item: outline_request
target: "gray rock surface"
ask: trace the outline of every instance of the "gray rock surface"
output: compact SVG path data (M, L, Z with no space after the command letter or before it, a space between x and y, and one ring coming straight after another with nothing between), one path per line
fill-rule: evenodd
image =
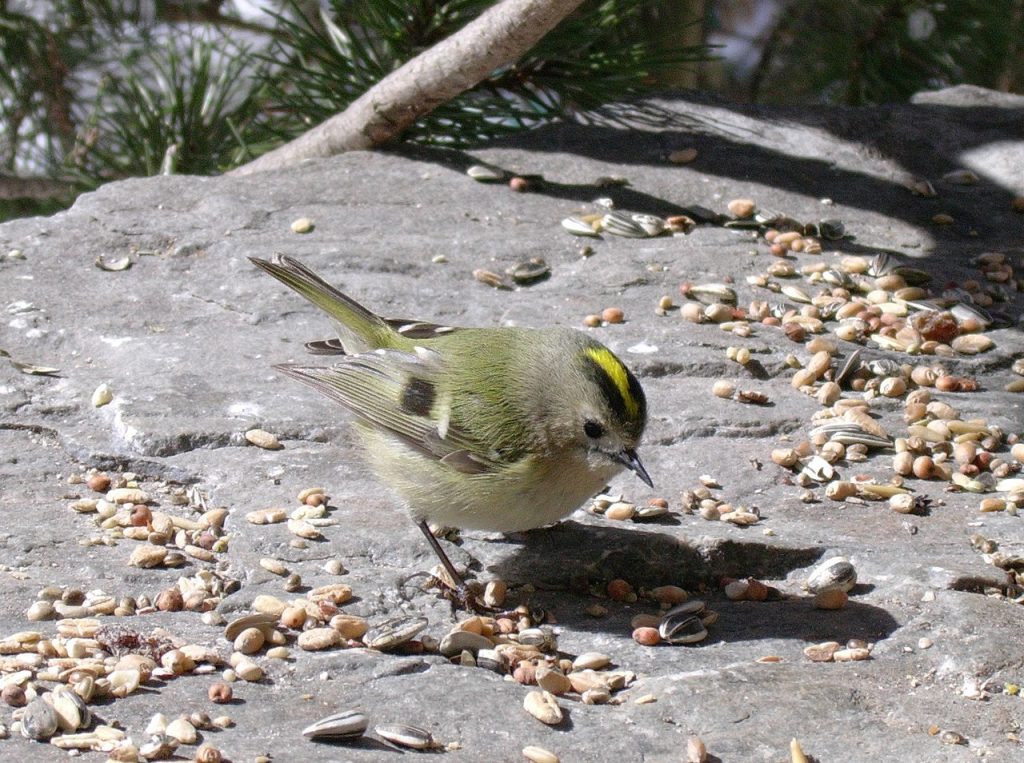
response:
M452 556L482 579L508 580L513 604L525 600L555 616L562 652L602 651L639 677L615 707L561 700L568 719L558 728L545 727L522 711L526 688L484 670L459 667L438 656L399 656L358 649L294 654L287 662L258 657L268 676L261 684L235 684L234 727L203 735L233 760L376 760L394 754L371 740L343 746L310 743L300 729L329 713L359 707L376 723L404 721L428 728L461 760L517 760L526 744L550 748L564 760L683 761L687 737L697 734L722 761L781 761L793 737L818 761L1019 761L1024 700L998 692L1003 683L1024 683L1024 607L984 591L1006 581L968 542L978 532L1012 553L1024 553L1024 525L1008 513L980 514L977 495L944 492L939 481L912 485L935 502L928 516L899 515L879 503L804 502L788 473L769 461L771 449L805 438L818 402L791 388L785 356L808 354L776 329L758 326L749 339L654 313L660 295L678 295L678 283L735 280L742 304L766 296L744 282L774 259L749 234L703 224L687 236L593 241L587 258L558 222L605 195L629 211L667 214L698 206L724 213L727 200L744 196L800 219L841 218L851 236L795 263L882 251L933 273L938 284L978 277L971 258L987 250L1008 253L1020 279L1024 216L1011 211L1011 198L1024 195L1024 109L996 94L954 89L912 105L865 109L753 108L684 97L659 101L660 114L622 126L551 126L494 147L468 152L423 149L351 154L250 178L163 177L115 183L82 197L67 213L0 225L0 253L19 249L25 258L0 258L0 347L20 362L60 368L54 377L25 375L0 359L0 539L2 636L28 628L54 634L54 622L27 623L24 612L45 584L150 597L206 563L171 570L128 567L134 543L82 545L99 530L67 505L90 490L67 479L92 467L131 472L158 494L160 481L199 487L210 505L229 508L230 546L218 566L242 585L220 605L229 620L261 593L291 598L258 559L280 557L309 587L343 580L357 595L344 609L380 621L404 613L428 617L428 634L440 639L453 623L448 604L427 592L399 598L397 581L435 563L418 532L359 461L342 410L272 371L270 365L304 358L302 342L331 335L329 320L246 261L280 252L294 255L380 313L461 325L581 325L583 316L613 304L625 309L626 323L592 331L634 367L646 389L652 416L642 454L657 491L624 476L612 486L638 502L665 495L674 509L666 522L614 523L581 511L557 526L507 538L466 532ZM630 617L656 606L605 601L576 586L582 573L594 589L619 576L639 588L671 583L699 590L721 616L707 640L693 647L640 647L630 639ZM989 354L949 360L949 368L981 379L981 392L938 396L1013 433L1024 429L1021 396L1003 392L1012 359L1024 354L1018 294ZM101 719L119 722L139 744L152 713L221 712L206 699L212 677L189 675L95 708ZM283 525L255 526L242 519L252 509L294 505L297 492L324 485L334 506L324 539L296 549ZM726 501L760 509L762 521L746 529L680 512L677 496L705 473L718 478ZM814 610L800 586L819 558L850 556L861 575L847 608ZM124 617L123 624L230 651L219 627L205 625L195 611ZM499 292L472 279L473 269L502 270L533 256L548 260L552 277L531 287ZM812 664L801 653L808 643L858 638L875 644L870 661ZM546 179L530 194L474 183L464 169L479 161ZM788 594L779 602L729 602L718 585L723 576L757 577ZM17 737L0 742L0 760L60 760L61 751ZM710 395L718 377L767 393L772 406L747 406ZM892 458L884 453L840 470L888 479ZM242 433L257 426L277 434L285 448L272 452L247 445ZM902 426L900 401L875 401L882 423L894 433ZM936 198L915 198L901 183L908 175L931 179ZM755 375L725 358L729 345L750 347ZM131 255L134 264L123 272L102 271L93 260ZM979 174L976 186L943 182L943 174L964 167ZM673 166L665 155L691 145L700 153L691 165ZM102 382L113 389L113 403L94 409L89 397ZM967 744L943 745L933 728L957 731ZM341 579L322 570L328 559L339 558L350 572ZM309 235L291 233L290 223L303 216L316 223ZM597 177L628 177L629 187L598 188ZM985 700L964 696L987 680L997 689ZM597 602L609 608L605 618L586 613ZM934 225L937 212L952 215L951 225Z

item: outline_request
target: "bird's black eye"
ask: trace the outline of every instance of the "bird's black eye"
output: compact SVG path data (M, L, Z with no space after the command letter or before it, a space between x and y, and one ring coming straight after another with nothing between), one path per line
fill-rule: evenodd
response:
M590 438L597 439L603 436L604 432L604 428L598 423L594 421L586 421L583 428L586 435Z

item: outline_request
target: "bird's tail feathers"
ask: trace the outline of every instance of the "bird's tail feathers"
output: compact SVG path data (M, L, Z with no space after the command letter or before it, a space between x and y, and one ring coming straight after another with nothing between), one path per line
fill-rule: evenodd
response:
M383 319L328 283L296 259L278 254L273 262L252 257L248 258L257 266L291 288L335 319L345 335L342 340L348 353L390 346L390 338L396 333ZM359 346L350 346L353 340Z

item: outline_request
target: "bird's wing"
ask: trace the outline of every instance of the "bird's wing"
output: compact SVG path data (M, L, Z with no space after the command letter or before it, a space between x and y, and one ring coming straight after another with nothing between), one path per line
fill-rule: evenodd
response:
M431 339L461 330L455 327L415 320L391 318L387 318L383 321L401 336L410 339ZM305 343L305 347L310 354L319 355L348 355L340 338L334 337Z
M335 337L305 343L305 347L310 354L317 355L347 355L343 345L339 338Z
M412 339L431 339L450 334L460 330L460 328L418 320L395 318L384 318L385 323L402 336Z
M311 367L288 364L275 366L279 371L312 387L349 409L364 422L387 432L425 456L436 459L463 473L476 474L495 470L504 466L488 444L480 442L452 420L450 404L439 382L444 360L435 352L418 347L413 352L385 349L345 356L331 367Z

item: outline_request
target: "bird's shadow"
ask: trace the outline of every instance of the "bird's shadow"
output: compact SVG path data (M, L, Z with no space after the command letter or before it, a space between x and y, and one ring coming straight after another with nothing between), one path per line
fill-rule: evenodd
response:
M503 579L513 587L529 583L533 590L526 602L532 610L552 612L561 626L581 631L615 634L629 633L629 620L640 612L657 613L658 605L650 600L624 604L603 596L609 580L624 579L637 590L675 584L702 598L722 616L705 643L781 638L813 642L829 639L837 632L857 634L859 638L876 641L893 634L899 623L884 609L856 600L872 587L860 585L852 591L849 603L841 610L815 610L810 595L793 595L769 602L729 601L719 585L723 579L752 577L761 580L784 580L792 571L812 567L827 550L818 546L789 548L746 540L724 540L698 543L676 536L636 527L626 528L591 526L568 520L555 526L517 535L498 542L515 548L487 567L487 574ZM592 615L595 603L608 611L602 617Z

